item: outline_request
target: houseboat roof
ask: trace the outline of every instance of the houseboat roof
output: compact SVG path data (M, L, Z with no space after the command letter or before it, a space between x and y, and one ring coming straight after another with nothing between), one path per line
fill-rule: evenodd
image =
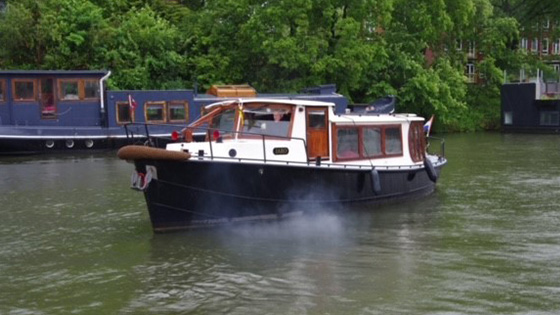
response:
M279 104L298 105L314 107L334 107L335 105L334 103L330 102L317 101L297 99L284 99L262 98L249 98L251 99L244 98L234 99L225 101L214 103L207 106L208 109L215 106L219 106L227 104L237 103L239 102L243 104L262 103Z
M0 75L104 75L110 72L108 71L109 70L0 70Z

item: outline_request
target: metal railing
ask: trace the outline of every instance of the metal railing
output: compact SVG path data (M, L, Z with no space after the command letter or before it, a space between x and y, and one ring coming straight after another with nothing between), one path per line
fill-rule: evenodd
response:
M427 138L427 145L426 149L427 153L432 155L436 155L442 158L445 158L445 139L431 136L430 136L428 137ZM438 151L432 151L431 140L438 141L440 142L440 146Z

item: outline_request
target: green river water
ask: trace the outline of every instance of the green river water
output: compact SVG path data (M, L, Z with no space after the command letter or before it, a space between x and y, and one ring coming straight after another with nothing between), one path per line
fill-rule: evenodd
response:
M116 158L115 152L68 156L0 157L0 314L560 314L560 137L555 135L522 135L491 133L446 135L446 154L449 161L433 194L421 199L346 213L332 213L283 221L159 235L152 234L143 195L128 188L133 166Z

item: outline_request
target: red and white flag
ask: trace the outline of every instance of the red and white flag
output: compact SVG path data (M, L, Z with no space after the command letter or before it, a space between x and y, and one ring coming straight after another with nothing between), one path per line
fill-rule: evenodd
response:
M134 99L131 95L132 94L128 94L128 101L129 105L132 110L136 109L137 105L136 101Z

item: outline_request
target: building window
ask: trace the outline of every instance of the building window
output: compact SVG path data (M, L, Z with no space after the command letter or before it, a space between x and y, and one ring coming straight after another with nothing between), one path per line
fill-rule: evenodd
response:
M165 114L165 102L146 102L144 107L145 113L145 121L148 122L165 122L166 119Z
M475 65L472 63L470 63L466 65L467 69L466 68L467 75L467 81L470 83L474 83L475 81Z
M549 40L548 38L544 38L542 41L542 54L544 55L548 55L549 49Z
M177 122L179 123L188 121L189 117L188 112L188 102L184 101L172 101L168 102L168 113L167 115L169 122Z
M4 102L6 99L6 95L5 80L0 80L0 102Z
M99 98L99 83L97 80L85 79L61 79L57 81L59 86L58 93L58 98L63 101L94 100Z
M457 39L456 42L456 50L460 50L458 51L462 50L463 46L462 41L461 39Z
M468 57L473 58L475 58L476 50L476 46L475 41L469 41L468 53Z
M134 112L128 102L118 102L116 103L117 111L117 123L122 124L134 122Z
M526 50L524 51L528 50L528 39L526 38L522 38L521 41L521 49Z
M557 75L560 75L560 64L555 64L554 63L553 68Z
M540 125L543 126L558 126L560 121L560 116L559 112L555 111L542 111L544 112L540 112Z
M553 45L553 49L552 53L556 55L560 55L560 39L556 39L556 40Z
M35 80L15 79L13 81L13 97L15 101L34 101L36 98L36 87Z
M531 45L531 51L535 53L539 52L538 51L538 46L539 42L538 38L533 38Z
M512 112L508 111L509 112L504 112L504 125L512 125L513 122L512 117Z

